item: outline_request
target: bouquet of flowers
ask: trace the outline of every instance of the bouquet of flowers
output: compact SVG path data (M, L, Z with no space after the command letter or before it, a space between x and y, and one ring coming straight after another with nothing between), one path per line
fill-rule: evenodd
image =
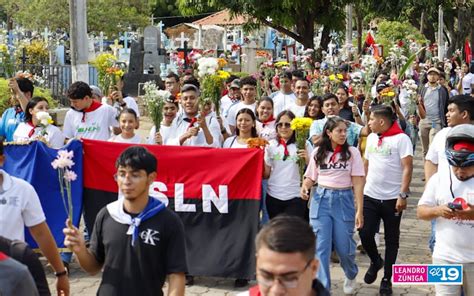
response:
M159 132L160 130L161 123L163 119L163 109L164 103L168 100L171 95L170 91L159 90L154 81L149 81L144 84L143 88L145 93L143 98L147 107L148 112L156 128L156 131Z
M370 92L378 67L378 61L371 55L365 55L362 60L362 61L361 65L364 71L365 91L365 96L368 98L372 97Z
M296 118L291 121L291 128L295 133L297 150L306 149L306 143L309 136L309 131L313 120L311 118L303 117L301 118ZM301 158L298 159L299 170L301 178L301 182L303 180L304 172L305 172L306 164L305 160Z
M65 210L68 216L68 223L69 227L72 227L73 215L72 195L71 186L71 182L77 179L76 173L71 169L74 164L73 159L72 161L74 155L73 151L59 150L56 158L51 164L54 169L58 171L58 179L60 186L60 190ZM66 195L65 197L64 191L66 191Z
M255 138L251 138L247 139L246 143L248 148L255 148L264 149L266 145L270 144L268 142L268 141L262 138L257 137Z
M380 95L382 99L382 104L389 105L391 104L393 100L396 95L395 91L390 87L387 87L381 91Z
M408 111L409 115L414 115L416 112L417 94L418 86L414 80L412 79L407 79L402 83L402 88L406 91L407 95L407 97L409 100Z
M43 128L41 132L41 136L45 136L48 134L46 129L49 125L54 123L52 119L52 118L48 112L41 111L36 114L36 118L37 118L41 127Z
M231 75L227 72L219 69L226 64L224 59L220 58L219 59L213 58L209 58L205 57L198 60L198 74L201 80L201 106L211 103L213 104L217 115L219 117L220 107L221 92L224 85L224 81Z
M107 53L99 54L96 59L91 64L97 69L98 73L98 77L99 85L103 92L108 95L110 86L114 85L112 79L115 79L115 84L118 75L119 77L123 76L123 71L120 72L118 67L115 66L117 59L114 55Z

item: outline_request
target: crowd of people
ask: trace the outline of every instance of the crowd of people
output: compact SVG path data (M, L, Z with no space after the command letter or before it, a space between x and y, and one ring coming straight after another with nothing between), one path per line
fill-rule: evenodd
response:
M361 249L370 257L370 265L363 278L366 284L374 284L382 268L379 295L392 295L392 267L399 253L400 227L412 180L414 151L419 137L424 159L426 188L417 208L418 218L433 221L430 243L434 263L458 263L464 266L463 286L436 285L437 295L460 295L462 286L465 295L473 295L474 269L474 178L474 64L463 64L458 74L445 73L438 65L428 65L426 69L413 68L408 76L416 82L418 90L415 110L409 109L408 99L396 74L380 68L372 83L372 92L368 94L359 91L351 78L351 65L345 64L334 70L342 78L336 83L329 83L320 94L312 93L314 78L331 75L327 69L280 71L270 83L259 82L260 76L232 77L227 79L218 114L213 106L201 107L199 80L189 73L181 77L174 73L168 74L162 87L172 94L163 105L163 120L158 131L154 126L145 140L138 133L140 114L136 99L122 92L120 85L105 98L100 89L83 82L73 82L67 93L71 108L66 114L62 130L51 124L43 124L36 114L48 111L48 100L35 96L33 84L26 78L11 79L9 84L15 100L15 105L5 111L0 122L0 135L8 142L42 140L54 148L60 148L70 140L83 138L135 144L229 148L247 148L250 138L265 138L260 220L263 227L257 238L257 288L250 288L250 295L305 295L316 290L318 295L327 295L331 289L330 260L334 252L345 274L344 293L354 294L359 270L356 260L357 231L361 242ZM127 148L117 160L117 184L125 198L107 206L98 215L87 244L79 228L65 227L65 245L69 247L84 270L92 274L103 272L98 295L159 295L168 275L168 295L184 295L186 279L192 284L192 275L185 276L187 271L183 225L178 216L148 195L148 187L156 177L157 159L141 145ZM6 237L5 246L16 240L24 241L23 226L28 228L56 273L58 290L68 294L67 269L72 253L58 253L33 186L0 170L0 236ZM305 147L298 147L291 121L302 116L313 120ZM143 227L159 232L161 237L158 249L151 249L136 232ZM49 295L49 290L37 268L32 273L40 295ZM384 227L385 255L380 254L377 239L382 221ZM396 93L389 103L383 97L388 87ZM249 279L236 279L235 286L246 286ZM299 165L301 158L306 164L306 172L301 176ZM12 196L21 196L21 201L8 202ZM7 253L4 249L0 239L0 252ZM296 269L284 269L293 264Z

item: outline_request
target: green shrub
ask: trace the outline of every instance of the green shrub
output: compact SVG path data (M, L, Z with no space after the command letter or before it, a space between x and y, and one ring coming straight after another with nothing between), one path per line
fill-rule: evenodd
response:
M4 114L3 113L7 108L11 107L10 100L11 95L10 90L8 86L8 80L4 79L0 79L0 114ZM34 92L34 96L40 96L44 97L48 100L50 108L54 108L58 105L57 101L53 99L49 90L43 88L37 87L35 87Z

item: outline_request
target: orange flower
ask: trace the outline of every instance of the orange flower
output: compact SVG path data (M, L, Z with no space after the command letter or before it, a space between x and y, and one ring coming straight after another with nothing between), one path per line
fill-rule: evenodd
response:
M221 69L225 66L227 65L227 61L226 60L222 58L219 58L217 59L218 63L220 69L221 67Z
M247 143L247 147L250 148L258 148L262 149L267 145L269 144L268 141L262 138L257 137L255 138L250 138L246 141Z

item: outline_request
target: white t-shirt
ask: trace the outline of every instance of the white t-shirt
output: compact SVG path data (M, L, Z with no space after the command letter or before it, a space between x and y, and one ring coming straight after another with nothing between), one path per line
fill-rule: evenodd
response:
M18 126L14 133L13 138L15 142L31 141L36 140L40 137L44 137L52 149L53 148L58 149L64 146L65 141L65 137L59 128L53 125L48 125L46 128L46 132L44 136L42 135L44 128L42 127L36 127L33 135L29 138L29 134L33 127L25 122L21 122Z
M263 123L259 121L256 122L256 127L258 136L268 141L273 140L277 138L276 125L276 121L274 120L270 122L269 122L263 126Z
M403 169L401 161L404 157L413 156L413 149L411 141L407 135L403 133L388 137L383 138L382 145L378 147L378 135L372 132L367 138L365 157L369 162L368 172L366 182L364 189L364 194L374 199L383 200L397 199L400 193Z
M91 112L83 113L83 112L70 109L66 114L64 122L63 132L66 138L83 138L107 141L110 137L110 127L118 127L119 125L117 119L117 110L111 106L102 104L99 108ZM84 122L82 121L84 116Z
M265 157L264 157L266 165L271 167L271 172L268 181L268 186L267 191L269 195L277 199L285 201L300 197L300 185L301 177L299 171L297 151L297 146L293 143L288 145L287 147L289 155L286 160L283 160L284 154L284 146L279 144L277 140L272 140L265 150Z
M242 144L238 142L237 137L238 136L233 136L228 138L224 141L222 149L223 148L248 148L248 145L246 144Z
M191 146L214 147L216 148L221 147L221 140L222 136L221 133L220 126L216 117L211 115L207 115L205 119L210 133L213 138L213 142L210 144L207 143L203 130L200 128L197 135L190 138L183 142L182 146ZM179 138L189 129L190 122L186 121L189 118L184 114L179 116L178 116L171 126L169 133L169 138L166 142L166 145L180 146ZM198 122L193 123L193 127L197 127L199 126Z
M160 125L160 132L162 139L162 145L167 145L167 143L170 137L170 134L171 126L168 126ZM156 144L155 139L156 130L156 126L152 126L151 131L150 129L149 135L147 140L147 144Z
M294 93L286 94L280 92L273 98L274 106L274 117L277 118L278 114L285 110L289 110L287 109L295 102L296 98L295 94Z
M296 117L304 117L305 109L306 109L306 105L300 106L295 103L292 103L289 108L287 109L294 113Z
M425 159L430 161L434 164L438 165L438 171L449 171L449 164L447 160L445 152L446 150L446 141L447 135L451 129L451 127L446 127L441 130L435 135L427 153Z
M254 112L255 115L256 103L255 101L252 105L248 105L241 101L241 102L238 103L232 106L229 110L227 117L228 124L235 127L236 125L236 116L238 112L242 109L247 108Z
M3 176L2 192L0 192L0 236L13 240L17 239L23 241L25 240L24 233L24 228L38 225L46 220L44 213L41 206L39 198L34 188L24 180L11 176L1 169L0 172Z
M471 89L471 85L474 84L474 74L472 73L467 73L462 80L462 89L463 87L462 93L468 95L470 95L472 90Z
M128 143L139 144L144 143L140 135L136 134L132 138L126 139L122 137L122 134L118 134L120 135L114 135L107 141L112 142Z
M474 263L474 220L457 220L438 217L436 220L436 242L433 254L433 258L444 260L457 263ZM436 173L431 177L419 202L418 205L436 206L446 204L453 201L453 197L450 191L450 180L449 176L446 172L442 174ZM474 204L474 178L463 182L459 181L452 172L451 174L452 186L453 193L455 197L461 197L465 199L467 203Z

